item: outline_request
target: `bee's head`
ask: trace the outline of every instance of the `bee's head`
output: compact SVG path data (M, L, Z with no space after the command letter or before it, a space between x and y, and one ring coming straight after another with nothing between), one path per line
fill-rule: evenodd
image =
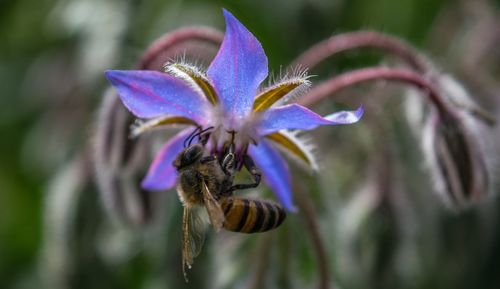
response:
M190 146L186 148L180 153L179 154L173 163L174 166L178 169L180 169L187 166L192 164L199 160L203 157L204 149L202 145L200 144L196 144Z

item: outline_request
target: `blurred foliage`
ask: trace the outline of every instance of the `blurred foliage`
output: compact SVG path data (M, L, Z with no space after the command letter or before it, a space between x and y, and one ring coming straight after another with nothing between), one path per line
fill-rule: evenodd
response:
M498 90L488 90L469 77L472 70L459 62L473 49L474 43L458 47L453 44L467 36L461 34L484 19L468 10L476 1L412 0L322 0L234 1L174 0L128 1L110 0L10 0L0 2L0 210L0 288L230 288L236 287L275 288L309 288L317 284L317 265L311 242L304 232L306 224L299 216L290 215L284 226L274 232L259 236L210 235L203 253L189 272L191 282L185 285L180 269L180 234L181 208L173 192L163 198L167 204L156 222L144 229L126 227L105 213L95 185L79 181L90 178L78 164L85 143L91 140L96 112L106 86L102 71L113 68L131 68L148 44L164 32L186 25L206 25L224 30L220 7L226 7L261 40L269 59L271 71L276 74L307 47L336 33L369 28L397 35L423 50L428 49L447 69L454 70L470 86L498 96ZM331 271L330 282L343 288L500 288L500 240L498 198L492 198L461 214L449 212L441 206L422 168L422 158L399 108L402 104L399 91L390 89L391 107L399 111L379 113L379 122L393 142L383 144L399 162L392 170L390 195L375 201L361 191L373 189L371 169L362 167L380 152L372 150L378 136L367 123L354 128L323 129L313 134L324 157L324 170L320 176L306 175L297 170L311 199ZM314 71L313 81L345 70L380 62L380 53L352 52L327 61ZM340 95L339 99L363 102L373 94L365 88ZM499 55L490 63L491 71L482 72L499 88ZM494 18L499 16L499 2L479 1ZM493 104L492 97L478 95L480 103ZM500 38L498 27L489 27Z

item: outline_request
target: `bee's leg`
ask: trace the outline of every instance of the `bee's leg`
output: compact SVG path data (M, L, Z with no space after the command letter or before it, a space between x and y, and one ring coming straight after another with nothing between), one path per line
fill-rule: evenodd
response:
M221 166L225 174L229 176L233 175L235 173L236 165L234 152L234 148L233 139L228 146L228 147L224 149L225 153L225 155L222 161ZM234 138L234 132L233 134L233 138Z
M258 186L260 184L261 178L261 173L259 169L257 167L252 159L252 158L247 155L245 155L243 161L244 161L244 165L253 177L254 181L253 183L243 184L238 184L231 186L230 191L246 189L254 188Z
M200 161L202 164L210 162L215 160L218 158L214 155L209 155L211 156L207 156L200 159Z
M222 162L221 166L225 174L229 176L233 174L234 174L235 164L235 157L233 153L227 153Z
M231 136L231 140L225 141L220 152L221 152L221 156L224 156L225 159L230 154L234 155L234 149L235 151L234 144L234 140L236 132L234 131L227 131ZM233 156L232 156L233 158L235 157ZM221 164L222 166L222 163Z

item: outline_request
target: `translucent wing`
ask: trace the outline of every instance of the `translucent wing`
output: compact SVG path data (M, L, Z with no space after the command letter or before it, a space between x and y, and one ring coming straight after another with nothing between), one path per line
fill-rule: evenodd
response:
M210 221L213 226L215 231L218 232L222 227L225 219L223 210L222 210L221 206L217 200L213 196L209 190L207 185L204 180L202 185L202 189L204 202Z
M204 242L205 236L206 224L200 216L197 209L190 206L185 206L183 214L183 247L182 251L183 267L183 271L186 282L188 281L185 269L186 267L190 268L193 263L194 258L199 255Z

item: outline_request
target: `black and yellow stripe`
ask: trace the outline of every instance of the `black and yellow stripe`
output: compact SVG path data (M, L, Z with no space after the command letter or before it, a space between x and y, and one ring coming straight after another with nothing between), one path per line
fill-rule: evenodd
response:
M224 212L225 220L223 226L226 230L244 233L250 233L263 232L279 227L286 217L286 213L284 209L281 205L269 201L241 198L234 198L232 197L221 200L221 206Z

